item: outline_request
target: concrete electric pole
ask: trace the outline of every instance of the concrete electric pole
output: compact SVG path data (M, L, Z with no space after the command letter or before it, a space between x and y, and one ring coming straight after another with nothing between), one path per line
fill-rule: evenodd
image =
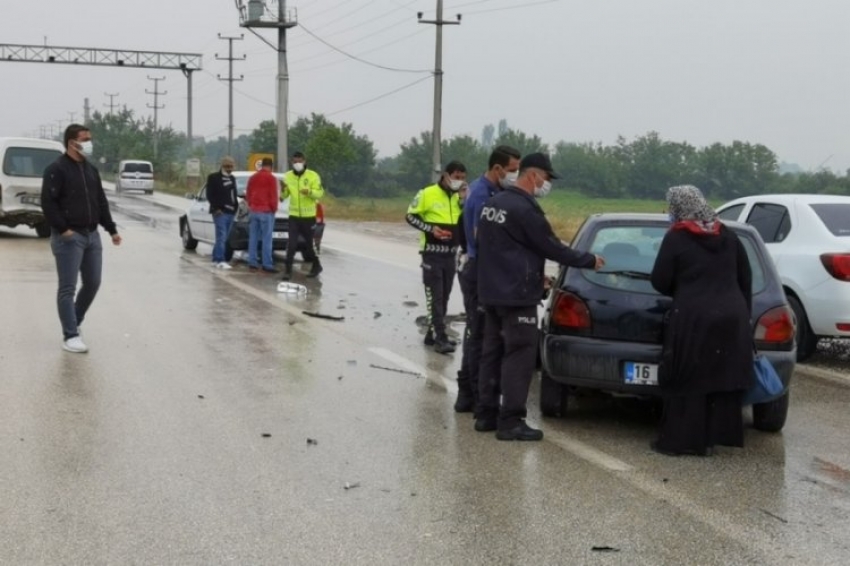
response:
M153 105L149 104L146 107L154 109L154 120L153 143L154 158L156 158L158 154L158 110L164 108L165 105L158 105L159 96L167 94L167 91L159 91L158 85L160 81L165 80L165 77L153 77L147 76L148 80L154 81L154 88L153 92L149 91L146 88L145 93L154 95L154 101Z
M265 4L262 0L235 0L240 16L240 26L248 28L278 28L278 44L276 49L278 53L277 126L277 170L283 172L287 169L289 151L288 144L288 85L289 81L286 45L286 34L287 30L297 25L297 19L294 11L287 12L285 0L277 0L278 10L277 15L268 15Z
M441 157L441 128L442 106L442 81L443 77L442 62L442 44L443 38L442 31L443 25L460 25L461 15L457 14L457 19L452 21L443 19L443 0L437 0L436 20L423 20L421 11L418 15L419 23L436 25L436 45L434 79L434 95L432 141L433 148L432 165L432 178L435 183L439 179L442 170Z
M243 75L236 79L233 74L233 62L236 60L246 60L245 54L240 58L234 58L233 53L233 41L244 39L244 35L237 36L223 36L219 32L218 39L227 40L229 45L228 57L219 57L218 53L214 57L218 60L226 60L229 64L229 70L228 75L225 79L218 75L218 80L228 82L229 92L228 147L227 151L228 155L232 155L233 133L233 82L243 80Z
M83 123L85 124L89 124L90 123L91 111L90 107L89 98L87 97L85 98L84 99L84 119Z
M104 93L105 96L109 97L110 101L108 105L104 103L104 106L109 108L109 115L113 115L115 105L114 100L115 97L119 96L120 93Z

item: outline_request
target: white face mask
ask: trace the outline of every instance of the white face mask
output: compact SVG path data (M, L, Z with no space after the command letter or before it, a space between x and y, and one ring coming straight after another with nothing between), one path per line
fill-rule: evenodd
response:
M542 198L548 195L551 190L552 186L550 181L544 180L543 184L539 187L535 187L534 192L534 196L537 198Z
M298 162L294 163L293 163L292 167L294 171L298 173L303 172L303 171L305 167L304 163Z
M93 153L93 142L89 140L88 141L76 142L78 145L78 151L83 155L87 157L91 156Z
M463 185L464 181L459 179L450 179L449 184L451 190L456 191L460 190L460 189Z
M515 185L519 175L518 171L513 172L506 172L505 176L500 178L499 183L502 188L508 188Z

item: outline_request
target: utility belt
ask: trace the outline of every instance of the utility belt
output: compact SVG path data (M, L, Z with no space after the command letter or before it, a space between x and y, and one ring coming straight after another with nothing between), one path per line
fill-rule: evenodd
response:
M453 260L455 256L459 246L452 244L438 244L426 243L424 248L419 252L422 254L441 255L445 255Z

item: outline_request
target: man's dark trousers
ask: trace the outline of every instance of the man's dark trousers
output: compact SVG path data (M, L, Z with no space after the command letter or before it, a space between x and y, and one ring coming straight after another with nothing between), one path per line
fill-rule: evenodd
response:
M463 295L466 318L466 328L464 332L461 368L458 374L458 385L461 392L467 392L477 403L478 395L478 378L484 330L484 314L478 303L478 289L477 262L476 258L469 258L458 278Z
M303 238L305 242L304 259L307 262L311 262L315 263L318 259L313 244L313 228L316 222L316 217L294 217L290 216L288 220L288 237L286 257L285 261L287 266L291 266L298 247L299 238Z
M428 330L432 332L436 340L443 340L447 338L445 320L449 298L453 284L456 268L454 254L422 253L422 264L421 264L425 289L428 314Z
M486 307L483 348L479 372L479 409L475 417L489 419L498 416L498 430L509 430L518 425L527 415L526 406L531 381L535 367L539 337L536 306L517 307ZM502 403L499 407L499 380L501 384Z

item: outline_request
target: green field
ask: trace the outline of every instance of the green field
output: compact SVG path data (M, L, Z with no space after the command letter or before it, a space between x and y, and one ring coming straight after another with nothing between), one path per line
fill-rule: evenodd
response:
M662 201L627 199L595 199L573 193L553 191L550 195L540 201L557 235L562 239L569 240L586 217L591 214L606 212L663 212L667 204ZM374 199L354 197L342 198L325 198L325 214L330 219L335 217L349 220L402 222L411 198Z

